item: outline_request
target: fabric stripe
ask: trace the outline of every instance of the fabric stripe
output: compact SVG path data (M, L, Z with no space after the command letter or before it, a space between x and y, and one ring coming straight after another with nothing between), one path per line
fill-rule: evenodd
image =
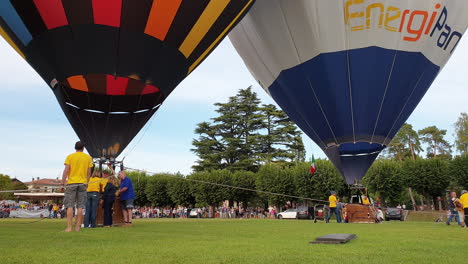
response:
M82 75L78 75L76 76L68 77L67 80L71 88L77 90L88 92L89 91L88 88L87 83L85 79Z
M47 28L33 1L34 0L11 0L12 4L18 13L18 14L32 36L33 39L40 35L40 34L48 30Z
M167 34L165 41L166 42L174 47L179 47L186 38L189 33L209 3L209 0L196 0L198 1L188 0L190 1L185 0L181 4L172 24Z
M14 8L9 0L0 1L0 16L14 33L22 43L25 47L32 39L32 35L29 32L22 20Z
M94 24L93 13L92 0L79 0L81 1L73 0L62 0L62 1L68 21L70 25L90 24Z
M123 0L122 12L121 23L121 27L128 30L133 31L140 32L144 32L148 19L149 14L154 0L138 0L140 1L132 0Z
M182 2L182 0L173 0L169 1L165 0L154 0L150 14L145 29L145 33L154 37L161 40L165 39L171 25Z
M143 92L145 85L143 82L137 80L131 79L129 79L127 87L126 95L139 95Z
M191 30L187 37L182 44L179 49L184 55L188 58L193 51L215 22L229 3L231 0L218 0L216 1L211 1L197 22Z
M239 13L245 14L247 12L243 12L244 8L249 4L250 0L238 0L234 1L231 1L208 31L192 53L189 55L188 60L189 66L198 59L210 46L218 37L231 23L236 17Z
M55 28L63 26L68 25L68 22L61 0L33 0L45 24L49 30Z
M125 95L127 87L128 82L129 78L117 77L117 78L111 75L107 75L106 77L107 83L107 94L110 95Z
M24 54L21 50L12 39L6 32L0 24L0 34L9 44L17 53L25 59L25 55Z
M229 25L208 48L189 68L189 72L188 73L192 72L203 60L219 43L226 35L231 29L245 13L253 2L253 0L250 0L248 4L244 8Z
M121 22L121 18L122 0L92 0L93 9L94 23L97 24L106 25L116 27L120 27Z
M89 91L90 92L98 94L106 94L106 75L102 74L87 74L85 77Z
M152 85L146 84L148 85L145 85L143 90L142 93L143 95L148 94L160 92L160 90L156 87Z

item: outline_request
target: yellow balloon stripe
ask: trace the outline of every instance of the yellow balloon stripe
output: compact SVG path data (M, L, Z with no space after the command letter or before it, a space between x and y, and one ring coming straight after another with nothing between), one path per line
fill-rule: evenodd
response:
M0 25L0 34L10 45L17 53L25 59L25 55L24 54L20 49L8 35Z
M188 74L192 72L201 62L211 51L225 36L239 19L246 11L249 7L252 4L253 0L250 0L242 10L236 17L229 25L207 49L194 63L190 66Z
M212 0L208 5L184 41L180 47L179 50L188 58L200 42L224 10L228 4L229 4L230 0Z

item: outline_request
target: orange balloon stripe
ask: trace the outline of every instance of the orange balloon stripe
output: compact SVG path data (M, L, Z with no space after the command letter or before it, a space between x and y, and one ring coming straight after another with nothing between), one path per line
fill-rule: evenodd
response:
M69 83L71 88L77 90L88 92L89 91L88 86L86 81L82 75L76 75L78 76L74 76L67 78L68 83Z
M153 3L147 23L145 30L145 33L154 37L161 40L164 40L170 28L173 21L182 2L182 0L155 0Z

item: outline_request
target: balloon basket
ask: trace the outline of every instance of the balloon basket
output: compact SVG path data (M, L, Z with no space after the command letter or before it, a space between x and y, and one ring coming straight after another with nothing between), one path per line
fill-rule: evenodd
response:
M119 226L125 224L124 221L120 200L117 196L116 198L113 207L113 212L112 216L113 220L113 226ZM96 225L100 227L104 227L104 211L103 209L100 205L98 208L96 221Z
M375 219L376 217L376 213L375 213L373 208L369 206L358 204L347 204L346 206L346 210L348 217L348 222L351 223L376 223Z

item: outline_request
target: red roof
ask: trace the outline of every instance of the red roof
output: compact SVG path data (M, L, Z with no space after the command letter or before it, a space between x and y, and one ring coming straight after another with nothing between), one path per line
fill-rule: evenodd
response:
M29 182L25 182L26 185L61 185L61 180L55 179L38 179L40 180L36 180Z

